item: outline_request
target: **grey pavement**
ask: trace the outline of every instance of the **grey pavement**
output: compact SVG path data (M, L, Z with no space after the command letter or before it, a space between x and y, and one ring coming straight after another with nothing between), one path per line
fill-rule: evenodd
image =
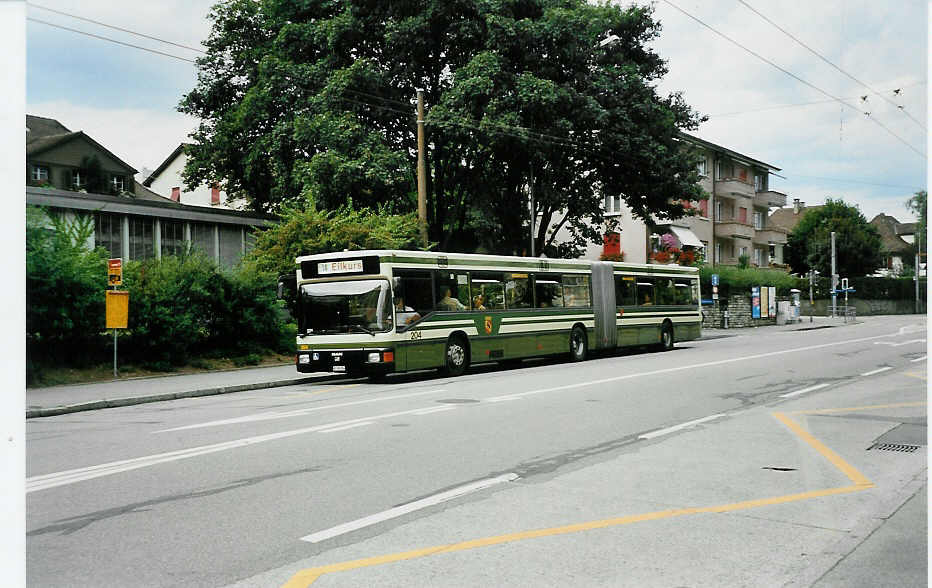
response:
M276 366L138 378L83 384L26 389L26 418L43 417L69 413L190 397L229 393L299 384L334 377L330 373L302 374L297 372L293 364Z
M302 384L323 379L345 377L329 373L299 374L293 365L289 365L187 374L178 374L73 385L26 389L26 418L44 417L83 411L171 400L180 398L213 395ZM811 323L808 317L802 317L801 322L783 325L729 329L703 329L703 339L713 339L732 336L779 331L800 331L858 324L817 315ZM883 317L868 317L869 321Z

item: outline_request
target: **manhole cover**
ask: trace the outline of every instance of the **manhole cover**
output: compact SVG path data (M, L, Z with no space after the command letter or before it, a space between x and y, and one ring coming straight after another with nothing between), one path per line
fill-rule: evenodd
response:
M476 403L480 401L474 399L461 399L455 398L453 399L446 399L436 400L437 403L450 404L455 404Z
M871 446L868 450L881 450L885 451L908 452L915 452L920 446L918 445L904 444L882 443Z

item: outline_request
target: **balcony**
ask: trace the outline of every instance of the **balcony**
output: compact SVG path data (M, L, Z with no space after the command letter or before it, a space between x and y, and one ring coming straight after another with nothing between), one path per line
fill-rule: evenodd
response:
M782 193L770 190L765 191L759 191L754 194L753 200L755 205L763 207L784 207L786 204L786 195Z
M754 238L755 232L753 225L733 219L724 219L720 221L715 221L714 228L715 237L730 238L740 238L750 240Z
M715 188L716 194L726 196L731 195L751 198L755 198L754 185L736 178L730 178L715 181Z
M787 231L784 229L776 227L768 227L763 229L754 231L753 242L763 244L773 243L776 244L785 244L787 241Z

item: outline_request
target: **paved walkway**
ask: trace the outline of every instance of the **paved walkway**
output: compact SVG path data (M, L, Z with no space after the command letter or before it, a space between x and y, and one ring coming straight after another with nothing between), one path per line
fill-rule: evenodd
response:
M187 374L177 374L73 385L26 389L26 418L31 418L189 397L220 394L300 384L316 380L346 377L329 373L299 374L293 365L289 365ZM802 322L794 324L734 329L703 329L703 340L740 335L748 335L776 330L797 331L846 325L842 320L816 316L811 324L805 316Z

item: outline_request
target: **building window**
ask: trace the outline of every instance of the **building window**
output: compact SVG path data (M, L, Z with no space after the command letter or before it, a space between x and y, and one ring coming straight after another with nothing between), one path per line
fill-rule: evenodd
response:
M33 165L31 169L31 179L36 182L47 181L49 177L49 168L46 166L37 165Z
M85 173L78 169L74 169L71 174L72 180L72 186L75 188L81 188L87 185L87 177Z
M755 230L763 230L763 213L759 211L755 211L753 214L753 222Z
M743 207L739 207L738 212L738 221L745 224L748 222L747 213L747 208Z
M758 248L754 248L754 264L758 266L762 266L762 250Z
M697 169L698 172L701 177L705 177L708 175L707 164L707 159L703 158L698 162Z
M102 247L107 250L111 258L120 258L123 256L122 249L122 219L119 215L108 213L99 212L95 214L95 247Z
M215 226L210 224L202 223L191 223L191 243L192 249L196 249L213 261L215 257L214 232Z
M153 227L153 220L148 217L129 217L129 258L132 260L142 260L155 257Z
M755 174L755 191L758 192L767 191L767 184L766 180L767 176L762 174Z
M709 203L708 199L703 199L699 201L700 216L708 218Z
M124 184L124 177L115 175L111 177L111 185L114 190L118 193L122 193L125 189Z
M748 255L748 247L746 246L740 246L738 249L738 255L739 259L740 257Z
M180 256L184 251L184 222L162 219L160 223L161 229L161 256Z
M219 225L219 233L220 265L224 268L232 268L239 262L242 256L243 246L243 236L241 226Z
M716 242L714 248L715 258L714 263L720 263L722 258L722 248L720 242Z
M734 163L730 160L723 160L721 159L716 162L717 167L716 172L716 179L726 179L734 177Z
M621 213L621 195L616 195L614 196L605 196L604 201L604 209L606 214L612 215Z
M718 200L715 203L715 220L719 220L719 221L723 220L723 212L722 201Z

